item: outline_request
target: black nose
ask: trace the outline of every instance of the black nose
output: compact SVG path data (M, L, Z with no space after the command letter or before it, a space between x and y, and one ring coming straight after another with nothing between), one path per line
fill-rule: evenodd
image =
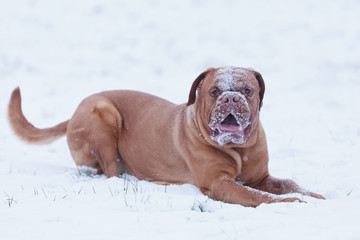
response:
M236 94L227 94L223 97L222 102L225 103L236 103L240 101L240 96L239 96Z

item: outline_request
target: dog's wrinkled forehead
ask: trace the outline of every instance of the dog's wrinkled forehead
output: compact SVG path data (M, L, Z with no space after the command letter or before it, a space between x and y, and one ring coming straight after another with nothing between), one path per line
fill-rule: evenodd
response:
M237 82L238 84L241 80L244 81L251 81L253 78L251 73L248 69L237 67L233 67L229 66L231 67L225 67L219 68L215 71L214 75L216 80L216 86L222 91L229 91L233 89L236 87Z

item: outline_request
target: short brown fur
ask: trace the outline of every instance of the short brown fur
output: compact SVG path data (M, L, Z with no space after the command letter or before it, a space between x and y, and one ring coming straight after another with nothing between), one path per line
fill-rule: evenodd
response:
M208 124L210 111L214 108L214 99L208 96L208 91L215 83L215 68L210 68L201 74L193 83L187 104L176 105L165 100L148 94L132 91L111 91L98 93L83 100L78 107L71 119L52 128L38 129L28 122L22 113L20 92L19 88L14 90L9 105L8 114L11 126L16 134L22 139L30 143L49 143L66 134L71 154L77 165L84 165L98 169L99 173L103 173L108 177L118 177L125 172L133 175L138 178L163 184L194 184L205 194L217 200L255 207L262 203L303 201L295 197L282 197L277 195L291 193L299 193L317 198L324 199L321 195L304 190L291 180L276 179L269 174L268 167L268 154L265 133L259 119L259 105L261 108L265 87L261 75L256 71L247 69L249 78L247 83L252 85L258 92L250 104L253 118L253 127L251 135L244 144L228 144L221 146L211 139Z

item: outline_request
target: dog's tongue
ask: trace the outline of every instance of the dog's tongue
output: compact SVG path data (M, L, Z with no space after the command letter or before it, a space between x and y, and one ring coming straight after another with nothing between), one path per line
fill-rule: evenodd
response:
M223 121L220 125L219 128L221 132L237 132L241 134L243 134L243 131L240 126L237 122L235 118L232 114L229 114Z
M220 127L220 131L223 132L237 132L241 134L243 134L243 132L240 128L239 126L227 125L221 124Z

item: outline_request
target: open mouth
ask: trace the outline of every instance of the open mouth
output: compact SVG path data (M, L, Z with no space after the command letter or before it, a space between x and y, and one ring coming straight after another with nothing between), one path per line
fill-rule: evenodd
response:
M235 117L230 113L220 124L219 129L222 132L235 132L239 131L240 125L237 121Z
M251 127L252 129L250 122L244 126L240 123L238 121L235 116L231 113L230 113L222 120L218 126L212 129L212 139L216 141L221 145L223 145L227 143L234 143L241 144L245 142L249 136L251 132Z

